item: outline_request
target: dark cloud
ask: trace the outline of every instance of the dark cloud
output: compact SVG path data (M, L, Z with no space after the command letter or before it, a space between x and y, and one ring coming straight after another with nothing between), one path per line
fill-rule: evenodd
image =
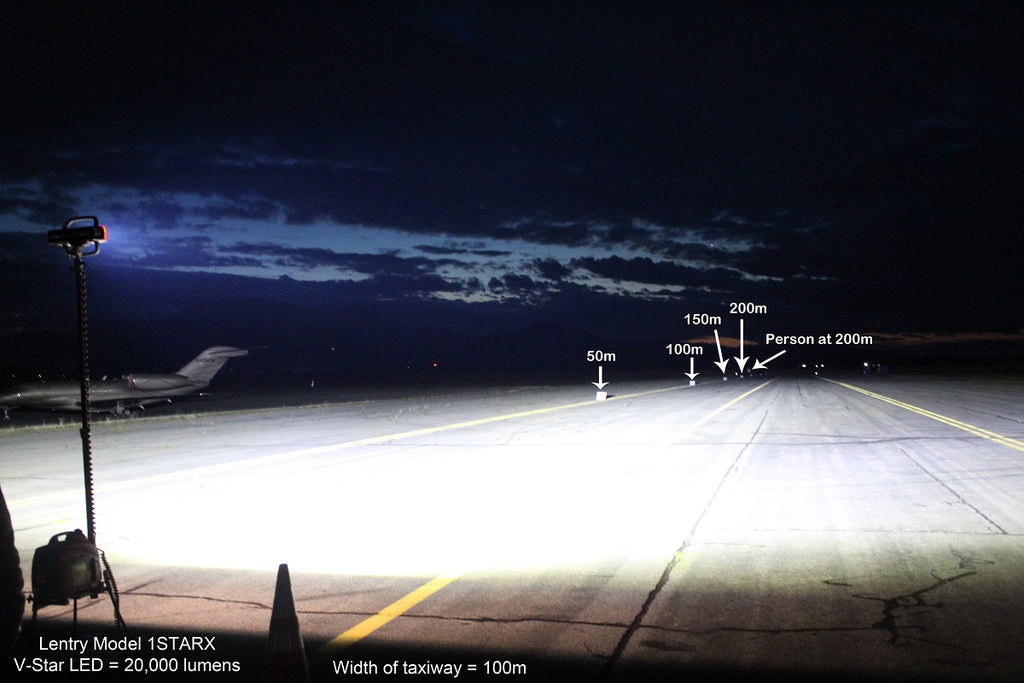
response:
M537 305L544 302L550 301L550 295L555 292L546 284L535 280L528 275L513 273L507 273L500 277L492 277L488 283L487 288L490 294L497 297L501 300L510 300L531 305Z
M381 277L410 278L430 276L440 267L447 265L462 265L459 261L448 259L411 258L401 257L391 253L374 254L354 253L339 253L325 248L289 248L270 243L255 244L245 243L238 243L222 251L226 253L241 254L250 254L262 257L272 256L278 266L308 269L326 266L344 271Z
M519 219L495 226L487 230L486 235L501 240L519 240L547 245L581 246L594 243L601 230L588 222L547 220L531 218L527 219Z
M1010 3L903 6L648 4L640 10L613 4L429 2L423 3L306 3L255 8L222 3L118 6L116 15L101 3L3 3L0 82L6 97L0 120L0 231L55 228L70 216L108 211L138 243L112 241L106 257L136 269L231 270L276 277L336 276L346 297L487 299L552 311L589 326L662 317L669 307L715 311L732 296L763 301L797 319L843 318L866 325L937 331L1016 329L1021 288L1015 243L1024 204L1024 41L1024 9Z
M447 255L460 256L481 256L491 258L497 258L511 256L513 252L505 250L499 250L476 248L464 248L445 246L423 245L417 245L415 248L419 251L429 254L439 256Z
M518 291L529 291L533 290L538 286L536 282L528 276L509 273L504 275L501 280L497 285L491 285L505 290Z
M431 298L439 293L462 293L465 288L462 283L454 282L437 275L419 273L415 275L408 275L386 272L376 274L367 280L354 283L346 289L349 296L358 295L369 301L392 298L398 296Z
M538 259L534 261L533 265L537 272L543 277L550 280L561 281L569 277L572 271L561 263L553 259Z
M165 197L156 197L152 198L145 198L138 204L138 209L146 215L149 221L149 226L158 229L169 229L177 227L181 218L187 213L186 207Z
M74 201L70 194L62 188L47 183L39 190L24 187L12 186L7 188L0 193L0 212L14 216L17 223L49 225L58 226L75 214ZM21 225L10 225L9 228L28 227Z
M262 267L264 263L257 259L238 256L213 254L201 249L193 248L187 249L170 248L152 252L142 257L137 257L130 260L131 265L138 268L215 270L241 268L257 269Z
M269 220L275 218L281 211L281 206L277 203L260 197L249 197L237 202L207 204L196 208L192 211L192 215L210 222L217 222L224 219L233 219L254 221L259 220Z
M714 267L701 269L664 261L656 261L647 257L624 259L618 256L613 256L606 258L585 258L573 259L572 267L581 268L601 277L623 282L732 291L743 290L742 275L735 271L719 267Z

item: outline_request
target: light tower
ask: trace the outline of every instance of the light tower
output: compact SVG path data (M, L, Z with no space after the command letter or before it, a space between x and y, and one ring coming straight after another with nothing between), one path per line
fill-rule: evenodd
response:
M87 535L89 542L95 544L95 516L93 500L93 489L89 392L89 356L84 257L99 253L99 245L107 241L107 229L93 216L70 218L61 229L48 232L48 243L63 246L68 257L73 259L76 278L77 306L79 335L80 395L82 428L81 435L83 450L83 465L85 484Z

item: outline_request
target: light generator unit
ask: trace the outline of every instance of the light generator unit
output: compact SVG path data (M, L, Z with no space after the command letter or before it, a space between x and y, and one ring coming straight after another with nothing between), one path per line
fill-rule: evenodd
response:
M32 571L33 601L33 617L39 609L48 605L66 605L83 597L97 598L105 589L99 551L95 545L89 541L79 528L72 532L64 532L53 536L47 545L37 548L34 553Z

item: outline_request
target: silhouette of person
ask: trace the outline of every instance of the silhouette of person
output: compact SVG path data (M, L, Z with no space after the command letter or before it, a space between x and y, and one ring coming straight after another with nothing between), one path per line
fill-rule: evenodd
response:
M15 543L13 526L3 493L0 488L0 652L9 652L14 645L19 635L25 606L24 579L20 565L20 558Z

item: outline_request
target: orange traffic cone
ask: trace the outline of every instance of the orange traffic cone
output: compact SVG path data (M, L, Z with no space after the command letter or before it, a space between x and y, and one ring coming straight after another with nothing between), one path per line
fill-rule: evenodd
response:
M303 642L296 613L287 564L281 564L279 568L269 631L269 647L267 667L263 680L267 683L289 683L306 682L310 680Z

